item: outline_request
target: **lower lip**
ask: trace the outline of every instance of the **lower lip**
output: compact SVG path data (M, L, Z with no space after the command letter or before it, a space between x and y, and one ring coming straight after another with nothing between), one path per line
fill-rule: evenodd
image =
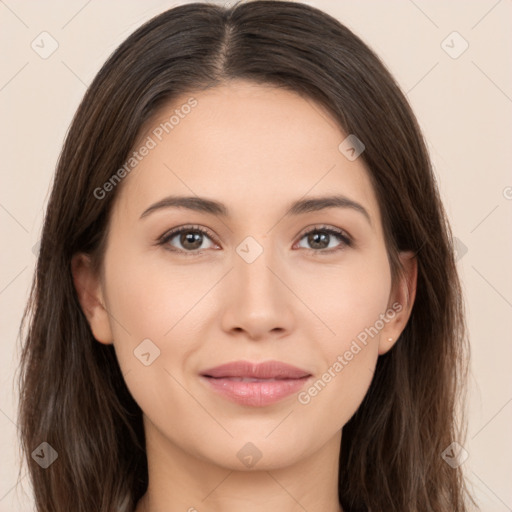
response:
M260 407L272 404L290 395L299 391L310 377L310 376L297 379L290 379L282 380L253 382L243 381L236 381L225 378L214 378L201 376L202 380L206 380L209 386L215 391L232 401L242 405Z

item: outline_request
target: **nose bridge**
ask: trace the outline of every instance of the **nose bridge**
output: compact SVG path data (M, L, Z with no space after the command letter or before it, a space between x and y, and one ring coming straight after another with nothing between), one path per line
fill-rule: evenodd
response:
M271 246L266 236L259 237L247 237L235 248L232 277L235 281L233 285L233 293L226 312L224 320L227 323L223 326L228 329L241 328L253 337L259 337L275 329L288 328L291 315L289 307L290 295L280 278L276 275L282 266L278 264L279 256L276 252L276 248Z
M235 269L235 279L239 280L240 284L239 290L245 291L245 295L252 300L271 303L281 294L278 288L282 285L274 274L276 265L277 257L275 247L272 247L269 238L265 235L257 237L247 236L236 248Z

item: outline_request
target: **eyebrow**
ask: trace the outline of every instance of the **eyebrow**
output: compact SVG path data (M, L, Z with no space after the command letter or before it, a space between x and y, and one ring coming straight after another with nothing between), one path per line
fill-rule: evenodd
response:
M168 196L149 206L141 215L141 219L158 210L168 208L182 208L190 210L214 215L226 218L230 217L230 213L227 207L222 203L214 200L196 196ZM300 199L290 204L284 216L290 215L295 216L307 213L314 212L330 208L346 208L354 210L362 214L371 225L371 218L367 210L360 204L343 195L331 195L307 199Z

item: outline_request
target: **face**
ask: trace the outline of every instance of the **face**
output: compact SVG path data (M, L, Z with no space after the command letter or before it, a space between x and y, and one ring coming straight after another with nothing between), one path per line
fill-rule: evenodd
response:
M335 437L356 411L368 389L379 355L390 349L404 327L411 308L405 297L411 292L411 272L393 287L377 200L362 158L350 159L338 148L346 136L323 107L294 93L238 80L227 85L181 97L165 108L145 127L138 146L140 161L124 179L114 204L101 276L92 275L83 254L73 260L73 272L81 300L95 338L101 343L113 343L127 386L144 413L147 432L193 456L227 468L240 469L250 441L263 456L258 467L273 468L309 456ZM254 363L277 361L299 368L306 377L246 382L219 374L217 379L203 375L207 369L238 361ZM170 196L195 200L171 205ZM162 129L177 109L172 128ZM337 196L337 200L321 202L317 199Z

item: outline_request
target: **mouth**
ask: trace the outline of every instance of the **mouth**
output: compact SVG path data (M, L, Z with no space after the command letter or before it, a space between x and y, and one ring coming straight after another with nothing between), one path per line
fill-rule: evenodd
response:
M245 361L237 361L203 371L200 375L201 379L210 389L231 401L241 405L261 407L275 403L294 393L298 392L312 376L308 371L277 361L270 361L258 364Z
M213 377L209 375L204 375L204 377L219 380L233 381L240 382L273 382L287 380L296 380L298 379L286 378L276 378L262 379L247 377ZM306 378L305 376L300 378Z
M259 363L254 363L242 360L224 364L202 371L201 375L214 378L234 378L249 379L270 380L297 379L311 375L308 371L286 363L272 360Z

